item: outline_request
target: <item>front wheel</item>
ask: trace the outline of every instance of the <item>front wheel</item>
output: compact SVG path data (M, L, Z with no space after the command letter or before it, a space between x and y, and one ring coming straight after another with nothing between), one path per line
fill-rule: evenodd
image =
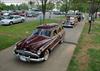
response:
M10 22L9 25L12 25L13 23L14 22Z
M44 61L48 60L49 54L49 50L46 50L44 54Z
M26 20L22 19L21 23L22 23Z

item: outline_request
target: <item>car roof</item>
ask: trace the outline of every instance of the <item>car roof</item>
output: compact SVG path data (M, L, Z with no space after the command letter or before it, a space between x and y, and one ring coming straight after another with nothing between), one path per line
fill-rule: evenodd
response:
M37 28L40 29L47 29L51 30L57 28L58 26L58 24L54 23L50 24L47 24L38 26Z
M20 15L10 15L14 17L15 17Z

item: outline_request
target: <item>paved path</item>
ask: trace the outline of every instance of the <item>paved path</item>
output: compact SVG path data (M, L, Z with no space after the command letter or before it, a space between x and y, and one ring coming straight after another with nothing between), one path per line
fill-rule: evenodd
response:
M75 44L77 44L82 30L83 30L84 22L83 20L83 22L76 24L78 25L74 27L76 28L70 29L72 28L67 28L65 29L66 33L65 42Z
M58 45L56 49L52 52L49 58L46 62L38 63L33 63L35 62L31 63L25 63L18 60L17 60L13 54L13 50L14 46L11 47L0 52L0 71L66 71L67 68L71 59L76 46L75 44L70 44L73 43L77 43L78 40L81 32L84 25L84 23L81 23L78 25L73 29L64 29L66 30L65 41L66 42L72 42L70 43L64 43L60 45Z

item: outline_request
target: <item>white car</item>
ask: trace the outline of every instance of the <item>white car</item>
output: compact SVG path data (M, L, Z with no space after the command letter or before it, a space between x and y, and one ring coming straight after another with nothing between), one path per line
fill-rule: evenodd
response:
M3 17L5 18L0 21L0 25L9 25L17 23L21 23L25 21L25 17L22 17L18 15L13 15L9 16Z
M75 18L74 17L70 17L70 21L72 25L75 23Z

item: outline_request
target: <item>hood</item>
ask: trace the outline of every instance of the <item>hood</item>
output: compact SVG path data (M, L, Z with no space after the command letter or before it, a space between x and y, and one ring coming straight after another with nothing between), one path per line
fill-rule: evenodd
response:
M12 21L9 19L4 19L0 21L7 22Z
M27 38L17 44L17 48L21 49L21 50L25 49L24 50L35 52L33 51L36 51L41 47L51 40L50 38L43 36L37 36L33 35L33 36Z

